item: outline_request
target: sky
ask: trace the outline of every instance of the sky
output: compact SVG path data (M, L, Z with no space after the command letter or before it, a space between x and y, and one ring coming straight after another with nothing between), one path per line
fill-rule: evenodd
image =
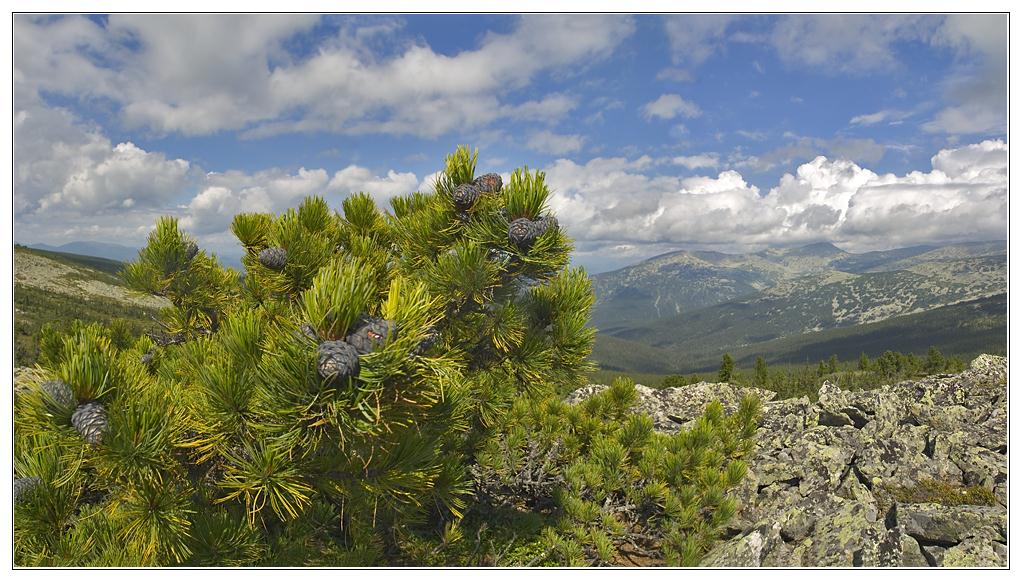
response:
M572 261L596 273L675 249L706 249L735 252L827 241L853 252L926 244L1007 238L1007 17L1003 15L331 15L161 15L13 16L14 238L21 243L109 242L140 247L160 215L172 215L207 248L228 257L241 254L228 225L238 212L280 212L310 195L323 195L335 208L351 192L368 191L384 207L391 196L429 189L446 155L461 143L479 148L479 172L509 173L521 165L544 170L553 193L549 204L577 246Z

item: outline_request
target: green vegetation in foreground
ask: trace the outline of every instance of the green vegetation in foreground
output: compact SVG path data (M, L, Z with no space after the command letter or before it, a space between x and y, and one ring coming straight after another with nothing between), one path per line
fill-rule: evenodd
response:
M475 175L476 152L461 146L447 160L433 192L394 197L386 211L367 193L351 195L335 210L317 196L281 214L249 213L236 216L231 228L245 250L243 278L203 250L173 217L163 217L123 277L133 289L166 298L160 342L97 323L42 335L40 365L25 373L14 396L14 564L23 566L383 566L511 564L581 565L620 564L697 564L737 508L732 491L745 475L760 406L750 397L732 416L712 402L690 430L671 435L653 433L651 418L628 414L636 396L633 380L622 379L578 405L565 404L554 388L582 384L595 332L589 325L593 286L583 270L568 266L571 241L550 212L544 173L517 169L505 186L498 174Z

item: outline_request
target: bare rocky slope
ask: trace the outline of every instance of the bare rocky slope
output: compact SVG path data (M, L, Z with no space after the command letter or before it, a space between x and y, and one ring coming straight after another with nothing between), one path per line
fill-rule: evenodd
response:
M815 404L806 398L774 401L771 391L710 383L661 390L637 385L641 400L636 409L653 416L657 430L673 432L698 416L709 401L720 400L730 412L746 392L754 392L766 403L747 479L737 493L741 507L724 540L705 557L704 566L765 567L806 566L924 567L929 566L1005 566L1007 562L1007 359L982 354L962 374L933 376L867 391L850 392L825 382ZM908 494L939 484L942 496L919 500ZM567 399L575 402L605 388L591 385L573 392Z

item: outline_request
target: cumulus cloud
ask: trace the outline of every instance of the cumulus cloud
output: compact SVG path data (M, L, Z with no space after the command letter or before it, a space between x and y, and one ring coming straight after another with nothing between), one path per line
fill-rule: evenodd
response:
M82 123L69 111L45 106L33 95L20 90L15 96L14 129L14 206L16 215L31 213L66 214L87 214L122 208L152 209L161 207L167 199L180 195L192 183L194 177L190 163L181 159L169 159L162 153L147 151L130 142L114 144L96 128Z
M350 165L331 175L325 170L300 168L295 173L276 168L253 173L236 171L208 174L203 189L188 202L182 222L183 227L199 234L212 235L226 230L236 214L243 212L281 212L300 203L306 197L312 195L324 196L331 205L338 206L342 200L352 193L363 192L372 195L378 205L386 206L391 197L412 192L420 188L420 181L414 173L389 170L382 176L365 167Z
M726 250L829 240L851 250L858 251L925 243L1004 238L1007 215L1007 147L1003 141L986 141L979 144L941 151L932 158L932 169L900 175L876 173L848 160L818 156L780 179L766 194L733 169L710 176L649 176L650 159L597 158L583 164L561 159L546 168L548 179L555 193L550 203L570 234L578 240L580 248L588 255L629 256L649 250L648 256L667 247L701 246Z
M527 147L535 151L546 154L557 155L563 155L579 151L582 147L585 140L583 136L576 134L567 135L563 134L557 134L547 130L531 132L526 144Z
M105 27L82 17L42 18L20 15L14 20L16 79L34 89L79 96L100 96L118 104L123 121L130 127L146 128L157 132L201 135L226 130L245 130L251 138L293 131L323 131L406 134L434 137L448 131L482 126L500 118L547 121L560 119L575 107L575 97L558 93L533 101L518 102L506 97L509 92L528 86L539 73L566 71L604 58L635 29L632 19L613 15L523 16L509 33L484 33L478 47L450 55L436 52L424 43L403 36L398 20L351 20L308 56L297 57L288 51L289 42L311 34L320 17L312 15L112 15ZM398 50L390 54L375 49L382 39Z
M379 205L386 205L388 200L393 197L419 190L420 181L414 173L389 170L385 176L378 176L368 169L354 165L350 165L336 173L328 185L330 191L344 197L351 193L358 192L365 192L371 194L376 200Z
M370 192L380 205L386 205L390 197L414 191L432 178L419 179L414 173L389 170L380 174L353 164L331 174L324 168L294 170L270 169L253 172L234 171L205 173L187 160L169 158L164 153L147 151L131 142L113 143L97 128L82 122L68 110L44 106L34 93L16 91L14 119L14 200L17 240L27 242L58 242L84 238L140 244L161 215L179 216L183 227L207 242L234 241L224 235L235 215L241 212L280 212L299 203L307 195L323 195L334 205L351 192Z
M664 119L672 119L681 115L687 118L693 118L697 117L701 114L701 110L695 103L684 100L679 94L663 94L657 99L644 105L642 111L644 118L651 121L653 118Z

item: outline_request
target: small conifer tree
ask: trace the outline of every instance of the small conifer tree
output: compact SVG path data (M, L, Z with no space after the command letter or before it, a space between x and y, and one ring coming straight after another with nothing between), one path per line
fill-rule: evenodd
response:
M248 213L236 216L231 227L244 250L244 274L223 267L169 217L161 219L124 277L137 291L166 297L172 305L162 313L163 332L119 348L102 327L86 327L51 342L53 356L32 372L27 391L16 395L15 469L21 485L15 515L15 562L20 565L361 565L386 563L411 529L438 529L462 516L473 487L467 468L477 443L521 395L548 393L554 386L581 382L595 333L587 324L594 293L584 271L567 267L570 243L548 208L549 191L542 172L515 170L505 186L499 174L476 175L476 153L462 146L448 158L433 192L396 197L383 212L368 194L351 195L337 212L315 196L279 215Z
M757 357L755 362L754 379L758 386L763 387L767 386L769 373L768 372L768 367L763 357Z
M734 363L731 355L727 353L722 356L722 363L718 373L718 381L724 383L730 382L732 378L734 367Z

